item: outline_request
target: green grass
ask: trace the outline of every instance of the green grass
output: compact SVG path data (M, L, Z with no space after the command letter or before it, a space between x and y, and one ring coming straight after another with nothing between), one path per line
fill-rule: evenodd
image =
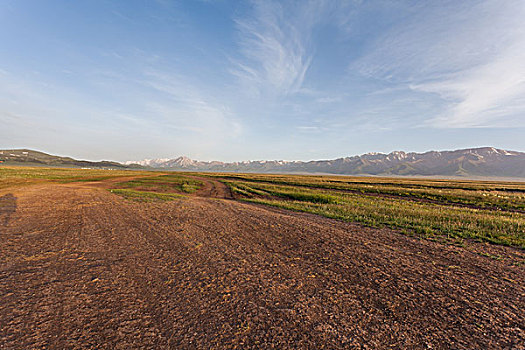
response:
M165 201L169 201L183 198L186 196L172 193L161 193L140 191L128 189L112 189L108 191L130 200L142 202Z
M244 181L301 187L336 190L338 191L395 197L400 197L414 200L435 202L439 204L455 204L480 208L508 210L525 212L525 183L506 183L490 181L461 181L417 179L407 179L363 177L305 176L275 175L244 174L222 176L231 181Z
M283 175L243 174L197 174L163 173L140 171L51 168L2 167L0 169L0 189L49 182L61 183L74 182L101 181L116 177L140 176L134 180L118 183L111 191L128 199L140 201L163 201L176 199L195 192L203 185L202 181L194 179L191 175L214 177L230 186L235 195L241 200L294 210L312 213L339 220L356 222L375 227L390 227L405 233L433 239L456 241L471 239L525 249L525 183L515 182L438 180L432 179Z
M165 175L142 177L129 181L119 183L115 185L115 188L110 190L111 192L122 196L127 199L144 202L159 201L168 201L186 197L182 193L190 194L196 192L203 184L203 182L192 178L177 174L168 174Z
M169 193L173 192L194 193L203 185L202 181L197 180L177 174L154 176L138 178L130 181L119 183L115 187L119 188L136 189L145 192L150 192Z
M368 192L348 192L335 189L306 186L302 183L298 185L298 181L306 180L305 183L312 184L318 179L306 177L279 175L278 185L275 180L276 175L268 175L268 181L264 181L267 175L242 175L237 177L228 176L228 184L237 195L246 201L264 204L291 210L307 212L345 221L359 222L369 226L394 228L406 233L434 239L442 239L450 241L470 239L511 246L525 249L525 214L521 212L500 210L502 208L487 207L473 208L460 206L450 201L440 201L436 203L425 201L414 201L411 196L378 196ZM490 190L490 184L467 183L471 187L478 187L481 192ZM367 183L381 193L384 185L380 180L376 185L372 177ZM458 197L464 195L459 184L449 181L448 187L457 186ZM423 181L414 183L421 189L425 190ZM405 180L404 185L416 182L413 180ZM257 177L257 181L251 181L250 177ZM496 184L502 188L508 184ZM336 179L342 182L346 178ZM507 197L500 200L511 200ZM521 186L514 183L514 187ZM247 176L248 181L242 177ZM407 193L412 191L409 187Z
M16 186L21 186L44 182L54 182L61 183L80 182L101 181L112 178L125 176L142 175L147 174L147 172L141 171L113 170L84 169L72 168L50 168L38 167L34 168L28 167L10 167L0 166L0 189Z

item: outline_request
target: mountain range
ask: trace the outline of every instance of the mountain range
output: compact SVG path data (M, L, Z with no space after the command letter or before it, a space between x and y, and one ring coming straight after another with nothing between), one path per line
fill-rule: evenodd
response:
M285 161L281 160L267 161L254 161L232 162L228 163L216 161L207 162L194 160L186 157L180 157L172 159L148 159L124 163L130 165L136 164L148 167L177 170L229 172L292 173L318 173L360 175L383 175L456 176L482 176L525 177L525 153L487 147L447 151L431 151L423 153L396 151L387 154L381 153L372 153L329 160L299 161Z
M290 173L314 173L356 175L380 175L387 176L391 175L408 176L455 176L506 177L525 178L525 153L487 147L447 151L431 151L423 153L396 151L387 154L381 153L372 153L329 160L297 161L274 160L231 162L210 161L210 162L194 160L184 156L176 158L150 159L120 163L107 161L95 162L51 155L41 152L26 149L8 150L0 150L0 162L9 165L30 165L76 167L120 169L148 169L194 171L229 172Z

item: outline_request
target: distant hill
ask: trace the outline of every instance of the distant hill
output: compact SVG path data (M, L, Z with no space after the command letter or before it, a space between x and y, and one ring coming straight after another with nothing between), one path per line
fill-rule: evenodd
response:
M193 160L186 157L180 157L172 159L149 159L122 163L107 161L95 162L51 155L41 152L26 149L6 150L0 150L0 165L55 166L112 169L152 169L194 171L231 172L288 173L319 173L349 175L416 176L460 176L525 178L525 153L498 149L491 147L484 147L451 151L433 151L422 153L396 151L388 154L378 153L369 153L358 156L345 157L332 160L300 161L260 161L226 162L214 161L208 162Z
M124 169L142 167L140 166L131 166L122 164L117 162L105 161L95 162L82 160L78 160L68 157L63 157L51 155L37 151L25 149L16 149L12 150L0 150L0 165L4 164L7 165L45 166L68 167L94 168L107 169Z
M525 153L498 149L491 147L484 147L451 151L433 151L422 153L396 151L388 154L378 153L369 153L358 156L354 156L329 160L307 161L250 161L226 163L217 161L207 162L193 160L186 157L180 157L172 159L148 159L140 161L125 162L129 165L136 164L148 167L177 170L232 172L289 173L319 173L357 175L371 175L430 176L469 176L498 177L520 177L525 178Z

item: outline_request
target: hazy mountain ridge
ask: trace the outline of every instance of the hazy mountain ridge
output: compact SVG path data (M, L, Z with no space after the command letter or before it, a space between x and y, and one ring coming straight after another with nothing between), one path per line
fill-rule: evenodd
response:
M111 169L117 169L137 168L137 166L133 167L116 162L108 161L97 161L77 160L73 158L52 155L37 151L26 149L14 149L10 150L0 150L0 159L4 164L11 165L44 166L73 167Z
M121 169L149 168L149 169L195 171L230 172L291 173L317 173L359 175L373 175L430 176L465 176L508 177L525 178L525 153L498 149L491 147L476 148L451 151L431 151L422 153L395 151L388 154L380 153L372 153L329 160L303 161L285 161L281 160L228 162L212 161L208 162L195 160L182 156L177 158L149 159L121 163L108 161L95 162L51 155L41 152L26 149L8 150L0 150L0 161L7 165L30 165Z
M395 151L388 154L380 153L369 153L358 156L345 157L332 160L304 161L255 161L233 162L228 163L216 161L208 162L193 160L184 156L172 159L159 159L125 162L128 166L135 164L158 168L176 170L211 171L238 172L278 172L329 173L338 174L359 175L363 174L374 175L467 176L488 176L525 177L525 153L487 147L447 151L431 151L422 153Z

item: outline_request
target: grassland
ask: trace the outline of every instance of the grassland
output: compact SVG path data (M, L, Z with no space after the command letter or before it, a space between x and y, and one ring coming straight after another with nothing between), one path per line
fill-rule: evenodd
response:
M203 185L202 181L174 173L169 174L147 171L111 170L66 168L20 167L1 166L0 171L0 190L5 189L42 183L100 182L107 180L123 178L123 181L111 185L111 192L135 201L170 200L181 198L181 195L194 193ZM125 181L125 179L131 177L131 180Z
M242 174L215 174L163 173L136 171L49 168L0 167L0 189L46 182L62 183L112 180L111 191L126 198L139 201L172 200L186 194L193 194L203 187L205 177L221 181L230 187L236 198L243 201L311 213L339 220L357 222L374 227L390 227L411 235L460 244L467 239L517 247L525 250L525 183L515 182L439 180L428 179L284 175ZM124 178L119 183L111 178Z
M0 166L0 189L16 186L21 186L47 182L63 183L78 182L92 182L101 181L113 178L142 175L147 172L142 171L112 170L60 168L28 167L12 167Z
M185 196L173 193L160 193L144 191L140 191L127 189L110 189L110 192L121 196L125 198L130 200L142 202L161 201L169 201L182 198Z
M138 178L133 180L120 183L117 186L128 189L133 189L142 190L146 192L153 192L168 193L173 192L194 193L203 185L202 181L177 174L170 174L166 175L154 176Z
M110 191L125 198L137 201L150 201L159 200L164 201L177 199L182 197L182 194L191 194L195 192L204 185L202 181L177 174L169 174L165 175L141 177L128 181L117 183Z
M310 188L334 190L369 195L379 194L377 195L396 197L407 199L431 201L440 204L453 204L487 209L525 211L525 183L514 182L474 181L440 180L432 180L393 178L354 177L303 176L269 175L242 175L227 175L225 179L286 185Z
M221 177L241 200L320 215L340 220L359 222L371 227L390 227L408 234L460 244L467 239L525 248L525 183L437 180L310 176L270 175L241 175L221 174L216 176Z

